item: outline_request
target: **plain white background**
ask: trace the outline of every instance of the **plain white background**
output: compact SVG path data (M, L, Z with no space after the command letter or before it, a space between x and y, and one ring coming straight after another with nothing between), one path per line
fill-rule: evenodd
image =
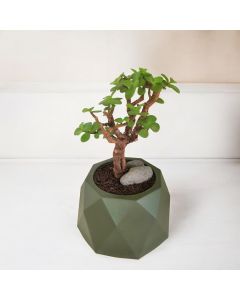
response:
M240 56L239 52L240 42L240 32L236 30L230 31L216 31L212 30L186 31L179 30L169 31L132 31L127 31L25 31L0 31L0 63L1 67L0 74L0 82L40 82L44 81L52 84L56 82L85 83L97 82L105 84L122 72L134 67L142 66L148 68L154 73L162 72L174 77L180 82L196 83L201 82L238 83L240 79L239 69L240 65Z

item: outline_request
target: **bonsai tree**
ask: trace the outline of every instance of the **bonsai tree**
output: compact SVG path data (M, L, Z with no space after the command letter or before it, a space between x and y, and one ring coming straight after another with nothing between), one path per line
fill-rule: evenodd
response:
M163 104L164 100L160 96L161 91L170 88L180 94L180 90L174 85L176 82L172 77L168 78L165 74L155 77L144 68L139 68L139 70L132 69L132 73L128 75L121 74L110 84L114 86L110 90L110 94L99 103L103 109L96 109L93 107L87 108L83 108L83 113L88 113L93 117L93 122L81 123L75 130L74 135L81 135L80 140L86 143L92 135L97 139L101 136L109 142L114 144L113 159L113 168L114 176L118 178L122 176L126 169L125 149L128 144L137 141L138 137L147 138L150 130L157 133L160 129L160 125L157 122L157 118L149 113L150 108L155 104ZM126 109L126 114L120 117L114 117L116 109L120 105L124 105ZM100 112L105 118L105 121L100 120L99 116Z

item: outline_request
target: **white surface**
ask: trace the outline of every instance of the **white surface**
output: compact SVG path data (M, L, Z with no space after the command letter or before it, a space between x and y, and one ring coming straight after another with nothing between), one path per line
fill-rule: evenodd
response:
M170 236L163 244L140 260L132 260L113 258L95 254L83 239L76 226L78 208L79 188L90 167L97 160L37 160L0 160L0 269L7 269L240 269L240 236L239 232L240 224L240 160L148 160L162 169L165 178L171 194Z
M97 142L93 139L84 144L80 143L79 138L74 136L73 132L80 122L92 120L90 115L81 112L83 107L96 105L108 92L108 86L67 84L59 85L24 84L14 86L2 85L0 92L0 158L97 158L109 156L112 151L112 145L101 139ZM211 85L205 84L183 84L179 86L183 92L179 95L171 92L161 95L167 102L163 105L157 105L150 111L158 117L161 128L160 133L151 133L147 140L140 138L138 142L127 146L127 155L143 157L147 155L152 158L240 158L240 85L215 84ZM122 116L120 111L116 116Z

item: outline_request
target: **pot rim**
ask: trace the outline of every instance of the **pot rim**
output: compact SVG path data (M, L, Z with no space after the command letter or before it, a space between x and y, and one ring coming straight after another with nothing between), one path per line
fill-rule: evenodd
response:
M97 168L102 165L104 164L112 161L112 158L101 161L97 163L93 164L86 178L86 182L92 186L96 191L99 194L104 198L111 198L125 200L137 200L142 198L160 188L161 188L162 182L161 184L162 176L162 171L142 158L126 157L126 160L130 160L137 159L144 161L144 163L152 168L156 178L154 183L151 187L144 191L136 194L128 195L122 195L110 193L103 190L96 185L93 179L93 175Z

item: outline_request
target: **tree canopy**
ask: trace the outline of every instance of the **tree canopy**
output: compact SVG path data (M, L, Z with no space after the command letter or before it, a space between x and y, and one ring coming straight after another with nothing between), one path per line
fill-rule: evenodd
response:
M96 109L95 107L83 108L82 113L89 113L93 118L93 122L82 122L75 130L74 134L80 137L81 142L87 142L92 137L97 139L101 136L111 143L123 143L128 144L137 140L138 136L146 139L149 135L150 131L157 132L160 130L160 126L157 121L157 117L149 113L150 107L154 104L163 104L164 100L160 96L161 91L169 88L177 93L181 93L179 89L176 85L176 81L171 77L169 77L164 74L154 77L146 68L139 68L138 70L132 69L129 75L122 73L111 83L112 87L109 94L99 102L100 109ZM114 117L115 108L119 105L125 105L126 111L125 115ZM100 120L99 115L101 114L106 118L104 121Z

